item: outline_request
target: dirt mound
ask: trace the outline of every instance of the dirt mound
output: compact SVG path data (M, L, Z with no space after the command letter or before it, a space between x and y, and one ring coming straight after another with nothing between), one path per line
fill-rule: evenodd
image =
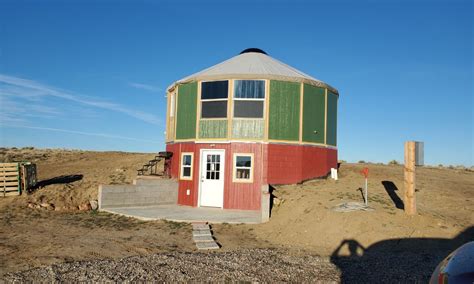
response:
M131 183L136 176L138 168L154 157L154 154L129 153L121 152L99 152L75 150L53 149L35 149L31 147L18 149L14 148L0 148L0 162L12 162L27 161L36 163L37 169L38 188L31 194L23 195L19 198L25 203L42 204L53 204L55 209L73 210L90 201L97 199L98 188L99 184L122 184Z
M270 236L271 242L285 247L302 248L330 255L333 250L346 240L357 240L362 246L367 247L376 242L392 238L414 238L418 237L451 239L466 228L474 225L474 173L465 169L452 169L428 167L417 168L417 182L416 187L418 212L417 216L407 216L403 210L403 167L398 165L358 164L342 164L338 181L321 179L309 181L299 185L276 186L273 194L278 197L270 222L258 226L254 231L257 236L263 238ZM365 180L359 172L365 167L369 168L368 190L369 194L369 205L374 211L358 211L345 213L335 212L331 209L341 203L354 201L363 202L361 191Z

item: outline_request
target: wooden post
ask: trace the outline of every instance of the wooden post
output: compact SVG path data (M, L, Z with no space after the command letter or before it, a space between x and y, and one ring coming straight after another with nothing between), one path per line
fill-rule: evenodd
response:
M404 158L405 162L404 169L404 190L405 188L404 197L404 210L407 215L415 215L417 210L416 209L415 183L415 141L406 141L405 144Z

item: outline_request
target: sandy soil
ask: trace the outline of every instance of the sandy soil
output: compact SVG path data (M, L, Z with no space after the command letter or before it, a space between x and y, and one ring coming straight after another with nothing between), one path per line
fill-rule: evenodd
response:
M407 216L402 209L397 208L395 203L403 203L403 167L371 164L364 165L354 164L343 164L340 169L340 177L339 181L329 180L312 180L301 185L277 186L274 194L284 200L282 205L274 208L271 221L254 229L258 237L270 236L273 243L287 247L301 248L328 255L345 240L357 240L364 248L384 239L403 238L441 238L452 239L466 229L474 225L474 172L466 170L458 170L431 168L417 168L417 196L418 216ZM346 213L335 212L330 209L343 202L356 201L363 202L361 193L358 189L363 186L364 179L360 172L364 166L369 168L369 205L375 210L370 212L361 211ZM393 201L387 191L393 188L396 202ZM341 253L348 252L343 249Z
M341 279L352 279L348 268L356 261L373 265L368 257L375 253L412 253L418 256L427 255L431 260L423 272L427 276L436 260L463 242L474 239L474 172L470 170L425 167L417 169L418 216L406 216L399 204L403 198L403 167L396 165L356 164L341 164L339 181L321 179L309 181L299 185L276 186L272 193L277 197L270 222L258 225L212 225L215 235L222 248L219 252L237 252L242 249L268 248L284 251L290 255L308 254L326 256L341 270ZM37 163L39 181L67 175L83 175L82 180L61 184L52 184L41 188L32 194L0 199L0 276L4 273L23 270L50 264L83 260L115 259L124 257L164 252L195 252L191 237L190 225L163 221L147 222L91 211L82 212L74 209L79 205L96 198L98 183L130 183L135 176L136 171L143 163L152 158L154 154L23 149L0 149L0 161L27 160ZM369 204L375 211L342 213L331 211L334 206L346 201L363 201L359 189L363 184L363 178L359 172L364 167L369 167ZM61 211L28 208L28 202L47 202L55 204Z

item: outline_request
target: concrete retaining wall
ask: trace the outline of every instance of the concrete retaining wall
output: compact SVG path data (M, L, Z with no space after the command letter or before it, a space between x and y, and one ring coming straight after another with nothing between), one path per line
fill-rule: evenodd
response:
M261 186L261 193L262 191L261 200L261 222L263 223L268 222L270 218L271 208L271 203L270 198L271 200L271 195L269 190L269 186L268 184Z
M100 185L99 188L98 200L99 204L99 209L103 209L117 207L126 207L145 206L169 204L177 204L178 192L178 182L171 179L164 179L160 180L156 180L151 184L141 185L143 184L131 185Z

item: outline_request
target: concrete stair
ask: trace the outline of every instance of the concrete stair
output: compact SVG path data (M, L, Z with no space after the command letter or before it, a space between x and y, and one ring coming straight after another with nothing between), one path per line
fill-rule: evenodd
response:
M205 223L194 223L192 224L193 228L193 240L195 243L198 250L208 250L219 249L220 247L216 242L212 234L211 228L210 228L209 224Z

